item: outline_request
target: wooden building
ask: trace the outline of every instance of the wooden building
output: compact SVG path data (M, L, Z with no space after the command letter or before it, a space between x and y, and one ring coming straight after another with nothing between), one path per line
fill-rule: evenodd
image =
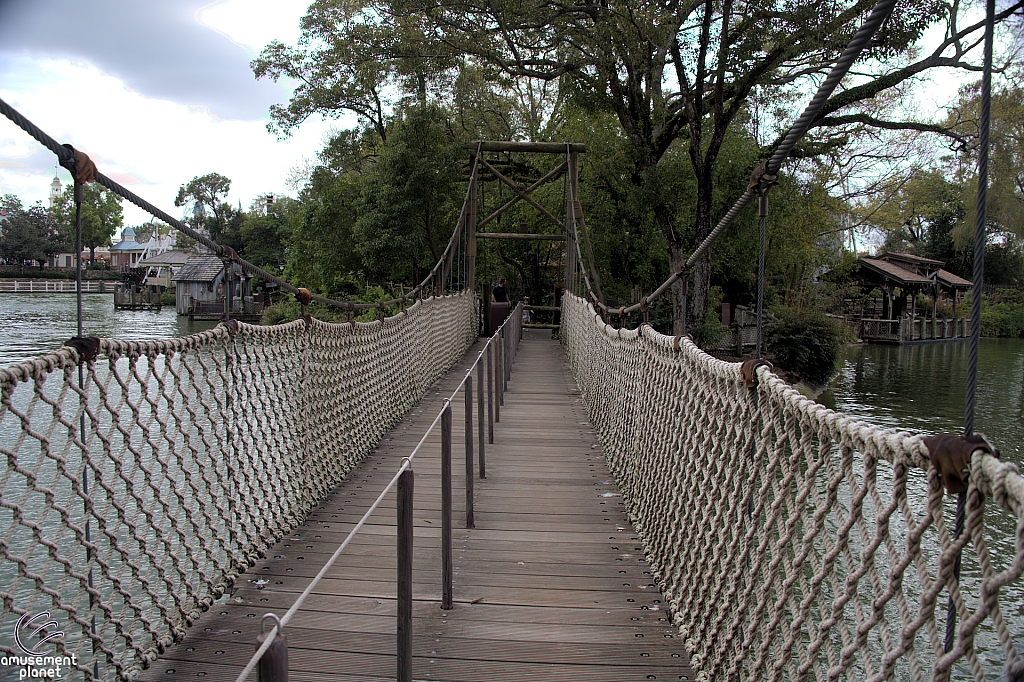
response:
M866 293L877 289L882 292L881 305L874 298L870 299L870 309L866 303L859 319L854 321L860 337L865 340L901 343L911 341L963 338L969 334L967 320L957 316L957 306L961 293L972 287L970 282L941 268L945 262L904 253L884 253L874 257L861 257L858 262L861 287ZM952 302L952 317L939 319L937 315L937 304L941 299ZM918 310L916 303L918 293L930 298L930 309Z
M263 305L254 303L250 288L251 277L243 273L237 263L233 265L233 278L227 281L224 263L218 257L210 255L194 255L180 268L171 279L175 284L176 308L178 315L187 315L195 319L219 319L224 313L226 299L230 292L232 304L232 315L247 321L259 320Z

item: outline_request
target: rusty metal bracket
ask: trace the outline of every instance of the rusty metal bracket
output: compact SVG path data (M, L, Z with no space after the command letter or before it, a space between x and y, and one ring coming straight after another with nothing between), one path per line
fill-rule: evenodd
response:
M740 370L746 387L749 389L756 388L758 381L756 371L757 367L765 366L772 370L773 365L765 359L749 359L742 362Z
M768 174L766 161L753 170L748 189L760 196L766 193L772 187L778 184L779 178L778 174Z
M976 450L983 450L1000 459L1000 453L984 434L976 433L966 437L953 434L938 434L926 437L922 440L928 450L931 466L936 469L948 493L955 494L966 491L970 470L971 454Z

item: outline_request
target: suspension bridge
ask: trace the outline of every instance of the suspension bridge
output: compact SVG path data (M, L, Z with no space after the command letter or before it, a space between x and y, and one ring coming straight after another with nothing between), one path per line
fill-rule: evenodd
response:
M610 324L633 310L609 308L603 297L577 192L579 144L494 142L474 143L465 203L443 256L411 294L381 304L357 304L316 296L258 268L104 176L83 154L54 140L2 100L0 111L56 154L73 173L79 203L84 182L95 181L201 242L213 254L294 294L304 307L298 320L275 326L248 325L229 318L207 333L160 341L119 341L79 335L55 352L0 369L0 449L7 463L0 485L0 645L5 679L70 677L91 680L244 679L421 680L1024 679L1019 642L1024 624L1024 478L969 426L965 436L909 434L838 414L801 396L758 359L728 364L705 354L686 337ZM558 340L523 327L521 306L495 313L476 293L477 238L546 238L564 242L565 267ZM634 307L640 311L679 282L753 197L758 196L763 240L768 193L786 157L895 4L882 0L771 158L754 173L750 187L680 270ZM514 189L511 204L525 200L562 230L546 237L479 231L497 215L478 217L481 170ZM486 154L509 152L565 155L556 169L527 188L505 177ZM324 323L305 313L313 299L349 311L377 308L377 321ZM529 196L536 187L564 173L568 190L562 219Z

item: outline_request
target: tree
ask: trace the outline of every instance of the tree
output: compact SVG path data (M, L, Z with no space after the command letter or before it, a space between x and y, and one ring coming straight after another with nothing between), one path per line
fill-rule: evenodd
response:
M991 229L1024 238L1024 87L1012 83L993 92L991 103L990 150L987 218ZM977 155L980 138L980 83L975 83L960 90L960 99L947 120L947 124L962 136L963 143L957 147L952 170L965 186L965 199L967 214L957 235L959 242L973 241L975 220L977 176Z
M632 150L630 183L647 190L648 208L664 240L672 269L680 267L693 247L707 236L717 220L715 179L725 143L755 92L762 100L779 104L812 87L840 54L874 3L868 0L815 0L798 4L768 0L731 0L695 2L565 3L553 2L523 3L511 0L452 4L429 0L390 0L365 3L318 0L305 19L299 48L286 54L277 48L265 50L256 69L287 69L300 62L307 66L292 73L326 94L331 83L329 78L309 79L314 65L353 66L346 42L355 31L375 38L362 44L360 56L414 55L441 70L455 54L510 82L559 82L558 90L585 107L613 113ZM960 3L948 5L936 0L911 0L888 18L860 65L858 82L836 92L825 104L812 126L826 130L823 145L804 144L797 154L815 154L843 141L830 131L852 125L943 132L944 128L923 122L881 119L869 101L936 67L978 68L965 60L977 43L982 24L961 25ZM660 164L673 146L684 145L695 181L695 212L685 218L693 229L682 229L676 198L658 190L666 181ZM711 256L706 254L696 265L689 317L702 319L711 277ZM335 105L329 97L313 98L304 89L288 105L292 122ZM919 43L925 29L945 21L946 37L933 51L921 53ZM404 40L401 17L418 17L416 40ZM681 285L674 288L674 312L678 328L684 316ZM383 90L392 74L383 70L372 77L374 93ZM1021 9L1021 0L1000 11L996 20L1003 21ZM767 158L779 139L763 144L758 157ZM439 70L433 80L444 81Z
M48 211L39 203L27 208L23 207L19 199L13 195L5 195L0 201L0 213L3 217L0 221L0 254L4 259L18 262L37 261L41 269L49 258L67 247L66 236Z
M95 249L101 247L110 245L112 236L123 223L123 211L121 198L96 183L86 183L83 187L83 201L81 209L82 245L90 250L90 263L95 262ZM54 203L53 213L61 228L68 236L68 243L73 246L75 242L75 219L74 186L70 183Z
M287 245L292 236L294 224L300 217L301 205L298 201L287 197L278 197L274 203L268 206L262 198L254 201L239 228L240 250L241 255L251 262L271 272L276 272L281 264L285 263Z
M178 207L186 207L185 222L195 222L196 206L201 207L199 213L202 217L201 221L195 224L197 228L206 230L214 241L220 241L224 233L228 230L233 218L240 222L235 216L236 212L225 200L230 190L231 180L217 173L210 173L203 176L198 176L180 187L174 203ZM213 215L206 214L209 210Z
M319 155L318 162L300 195L303 209L296 217L291 236L286 249L286 268L284 274L293 281L330 296L348 297L361 290L363 264L353 245L352 227L357 218L356 206L360 199L364 174L372 170L374 157L381 141L372 129L342 131L333 136Z
M356 246L369 272L378 277L399 273L411 279L418 268L430 268L443 254L461 206L459 185L467 175L459 160L463 154L447 128L443 112L437 107L416 105L403 110L390 126L388 142L383 147L372 174L366 177L358 210L360 214L353 231Z

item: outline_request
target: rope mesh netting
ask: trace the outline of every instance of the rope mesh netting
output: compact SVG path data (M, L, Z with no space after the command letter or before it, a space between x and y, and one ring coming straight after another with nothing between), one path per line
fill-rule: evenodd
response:
M603 322L592 305L569 293L563 300L563 337L572 371L632 519L677 626L684 636L693 666L704 680L898 680L1003 679L1004 670L1024 674L1012 640L1024 631L1024 482L1016 467L979 450L972 454L965 533L956 541L952 533L953 496L948 502L922 437L845 417L808 399L763 367L754 388L747 388L738 363L724 363L702 352L688 338L661 335L645 324L636 330L616 329ZM959 618L955 647L944 654L945 595L951 591ZM955 557L963 549L963 573L958 583L952 574Z
M26 656L12 638L17 622L26 613L48 612L65 634L55 641L57 655L76 655L76 669L86 678L131 679L185 633L187 627L229 589L235 579L304 518L476 339L478 302L472 292L420 300L399 315L369 323L330 324L307 318L274 327L233 323L187 337L151 342L100 340L98 357L86 358L70 347L0 370L0 449L7 462L0 483L0 649L5 655ZM78 389L79 370L84 372L84 389Z

